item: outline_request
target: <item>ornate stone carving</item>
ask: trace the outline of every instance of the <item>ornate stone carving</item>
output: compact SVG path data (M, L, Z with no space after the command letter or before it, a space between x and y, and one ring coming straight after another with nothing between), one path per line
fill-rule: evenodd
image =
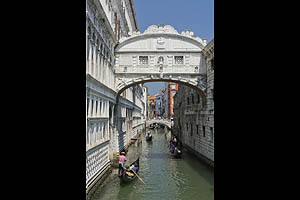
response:
M148 27L144 32L146 34L161 33L169 33L178 34L178 32L170 25L152 25Z
M165 47L164 43L165 45L164 38L160 37L157 39L157 47L156 45L157 49L165 49Z

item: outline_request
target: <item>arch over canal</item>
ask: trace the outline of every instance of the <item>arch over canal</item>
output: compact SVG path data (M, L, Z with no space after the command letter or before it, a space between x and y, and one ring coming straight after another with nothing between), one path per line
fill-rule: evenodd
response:
M146 122L146 126L149 127L151 123L152 124L156 124L154 123L158 124L161 124L167 126L170 130L171 128L172 122L170 120L160 119L153 119L151 120L150 120Z
M126 89L138 84L142 84L148 82L173 82L186 85L196 90L205 102L206 98L206 71L205 62L203 58L202 51L206 44L206 41L198 37L193 37L193 32L186 30L179 34L171 25L151 25L143 33L137 32L132 33L130 37L121 39L119 44L115 47L116 64L115 62L116 85L117 97Z

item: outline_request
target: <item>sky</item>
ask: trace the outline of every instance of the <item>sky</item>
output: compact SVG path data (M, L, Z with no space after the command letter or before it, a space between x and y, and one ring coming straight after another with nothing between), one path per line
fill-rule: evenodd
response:
M190 29L194 33L193 37L199 37L203 39L207 39L207 43L214 38L214 0L133 0L139 30L142 34L150 25L159 24L171 25L176 29L179 34L186 29ZM153 82L144 84L149 88L149 95L153 95L159 92L159 90L163 87L164 83L162 82Z

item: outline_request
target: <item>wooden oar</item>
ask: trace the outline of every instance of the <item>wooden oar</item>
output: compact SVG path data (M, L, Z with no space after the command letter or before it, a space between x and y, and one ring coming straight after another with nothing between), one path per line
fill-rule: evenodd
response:
M134 174L146 185L146 183L138 176L134 170L130 170L133 171Z

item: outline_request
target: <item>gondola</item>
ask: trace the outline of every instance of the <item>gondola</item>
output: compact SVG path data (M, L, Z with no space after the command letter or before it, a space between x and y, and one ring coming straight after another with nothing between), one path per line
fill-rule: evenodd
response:
M128 169L123 170L122 174L120 175L122 176L119 176L122 182L130 182L134 180L135 178L136 180L136 176L130 169L129 171L129 166L130 168L133 164L136 168L136 173L138 173L139 169L139 158L137 158L137 160L132 163L127 167ZM131 175L133 176L130 176Z
M183 151L178 148L175 150L175 148L172 150L170 150L172 156L174 156L176 158L181 158L182 152Z
M146 136L146 141L152 141L152 135L148 136Z

